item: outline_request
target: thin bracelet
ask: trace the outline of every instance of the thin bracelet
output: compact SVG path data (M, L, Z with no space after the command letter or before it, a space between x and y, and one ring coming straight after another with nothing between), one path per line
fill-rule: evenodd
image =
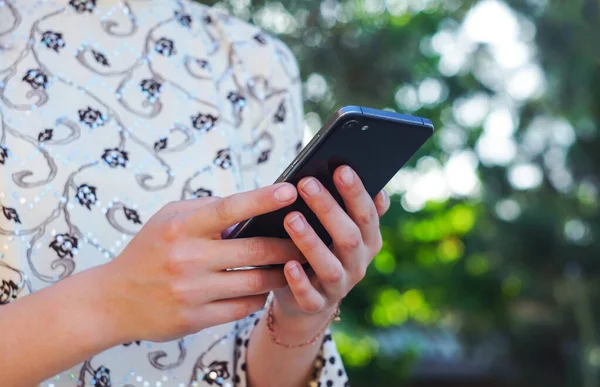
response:
M276 330L274 326L274 322L273 307L274 299L269 303L268 310L267 321L267 325L272 342L277 345L287 348L301 348L306 346L313 345L326 330L329 325L332 321L338 322L341 320L339 316L340 314L340 303L338 303L334 312L325 325L318 333L309 340L303 343L299 344L291 344L283 343L278 339L276 334Z

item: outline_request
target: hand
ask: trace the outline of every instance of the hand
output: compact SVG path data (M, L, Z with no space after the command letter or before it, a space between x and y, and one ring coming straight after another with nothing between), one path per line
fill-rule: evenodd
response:
M285 275L289 286L275 291L276 307L280 312L290 316L328 314L324 318L328 317L338 302L363 278L372 259L382 248L382 239L379 227L379 218L389 209L390 200L384 190L372 200L356 173L349 167L342 166L334 172L334 183L343 200L348 212L346 213L319 181L311 177L301 180L298 185L300 194L331 236L333 240L333 248L329 249L322 241L300 213L294 211L285 217L285 227L291 238L313 269L307 274L299 261L291 260L285 264Z
M221 233L230 226L251 217L276 210L292 203L298 197L294 185L283 183L223 198L204 198L170 203L154 215L119 256L107 266L106 297L113 311L115 328L123 342L136 340L167 341L212 326L240 319L262 308L270 291L285 286L286 282L281 269L261 269L228 271L224 269L285 263L287 259L304 260L292 241L273 238L253 238L234 240L221 240Z

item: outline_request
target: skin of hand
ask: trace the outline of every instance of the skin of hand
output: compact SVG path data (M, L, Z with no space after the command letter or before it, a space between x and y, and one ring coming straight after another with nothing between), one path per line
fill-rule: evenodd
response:
M331 313L333 309L364 276L369 265L382 246L382 239L379 227L379 218L389 209L390 201L386 193L382 191L372 199L356 173L349 166L341 166L334 172L334 183L343 200L347 212L337 203L333 197L315 177L308 177L298 182L298 192L318 218L333 239L333 245L330 249L324 244L300 212L292 212L285 217L285 228L293 241L313 269L308 273L301 267L301 262L291 259L285 264L285 274L288 286L274 291L280 313L295 317L305 315L318 315L324 312Z
M166 341L212 326L242 318L264 307L267 295L275 289L285 287L286 281L282 269L226 270L248 266L283 264L289 259L303 261L302 255L291 241L272 238L250 238L243 240L222 240L221 232L242 220L287 206L297 199L297 190L292 184L283 183L223 198L202 198L171 203L162 208L149 220L118 257L109 263L83 271L1 307L0 332L11 332L11 335L0 335L0 373L3 387L32 386L112 347L135 340ZM294 359L283 357L280 361L295 367ZM266 375L257 385L263 385L271 376ZM258 361L257 369L271 366ZM31 361L31 354L35 354L35 361ZM314 360L306 359L306 366ZM296 377L295 385L303 374Z
M291 241L275 238L221 239L222 232L234 224L251 217L284 207L297 199L297 191L292 184L283 183L223 198L210 197L176 202L167 205L153 216L119 256L109 264L108 277L112 290L107 296L113 306L115 325L123 341L143 340L168 341L213 326L240 319L263 307L269 292L285 286L286 282L283 271L279 268L225 271L231 268L285 263L288 259L304 261L301 254Z
M285 265L286 287L274 291L275 297L273 307L277 336L282 342L290 344L301 344L322 333L337 304L364 276L368 265L381 248L382 240L379 228L379 218L389 209L390 201L384 190L371 199L354 170L340 166L334 174L334 181L347 209L347 214L318 180L311 177L300 180L297 190L334 240L332 249L325 245L300 213L292 212L284 219L286 231L313 269L308 273L301 267L302 262L292 258ZM247 352L247 377L250 386L273 387L280 386L299 387L306 386L314 370L314 360L320 347L318 339L314 345L291 349L275 345L271 340L265 317L261 318L252 333Z

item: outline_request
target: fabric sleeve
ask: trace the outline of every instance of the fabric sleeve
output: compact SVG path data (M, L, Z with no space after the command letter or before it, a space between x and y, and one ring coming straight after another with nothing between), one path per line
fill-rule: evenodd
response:
M350 385L343 363L331 334L331 330L327 329L321 342L320 350L315 360L313 373L310 381L306 387L345 387ZM254 328L258 323L265 313L265 309L253 314L242 320L236 325L235 336L233 379L236 387L248 387L246 370L248 345ZM296 349L289 349L288 350L293 351Z

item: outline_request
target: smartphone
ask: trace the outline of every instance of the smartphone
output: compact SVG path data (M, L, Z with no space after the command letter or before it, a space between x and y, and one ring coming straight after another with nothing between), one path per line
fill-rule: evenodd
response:
M296 185L303 177L312 176L318 179L344 209L344 203L333 182L333 173L339 166L348 165L357 173L371 197L377 195L400 169L433 134L433 123L428 119L357 106L344 106L336 112L282 173L275 183L286 182ZM331 246L332 238L300 196L294 203L282 209L252 218L238 224L229 232L226 238L269 237L290 238L284 228L284 217L292 211L300 211L326 245Z

